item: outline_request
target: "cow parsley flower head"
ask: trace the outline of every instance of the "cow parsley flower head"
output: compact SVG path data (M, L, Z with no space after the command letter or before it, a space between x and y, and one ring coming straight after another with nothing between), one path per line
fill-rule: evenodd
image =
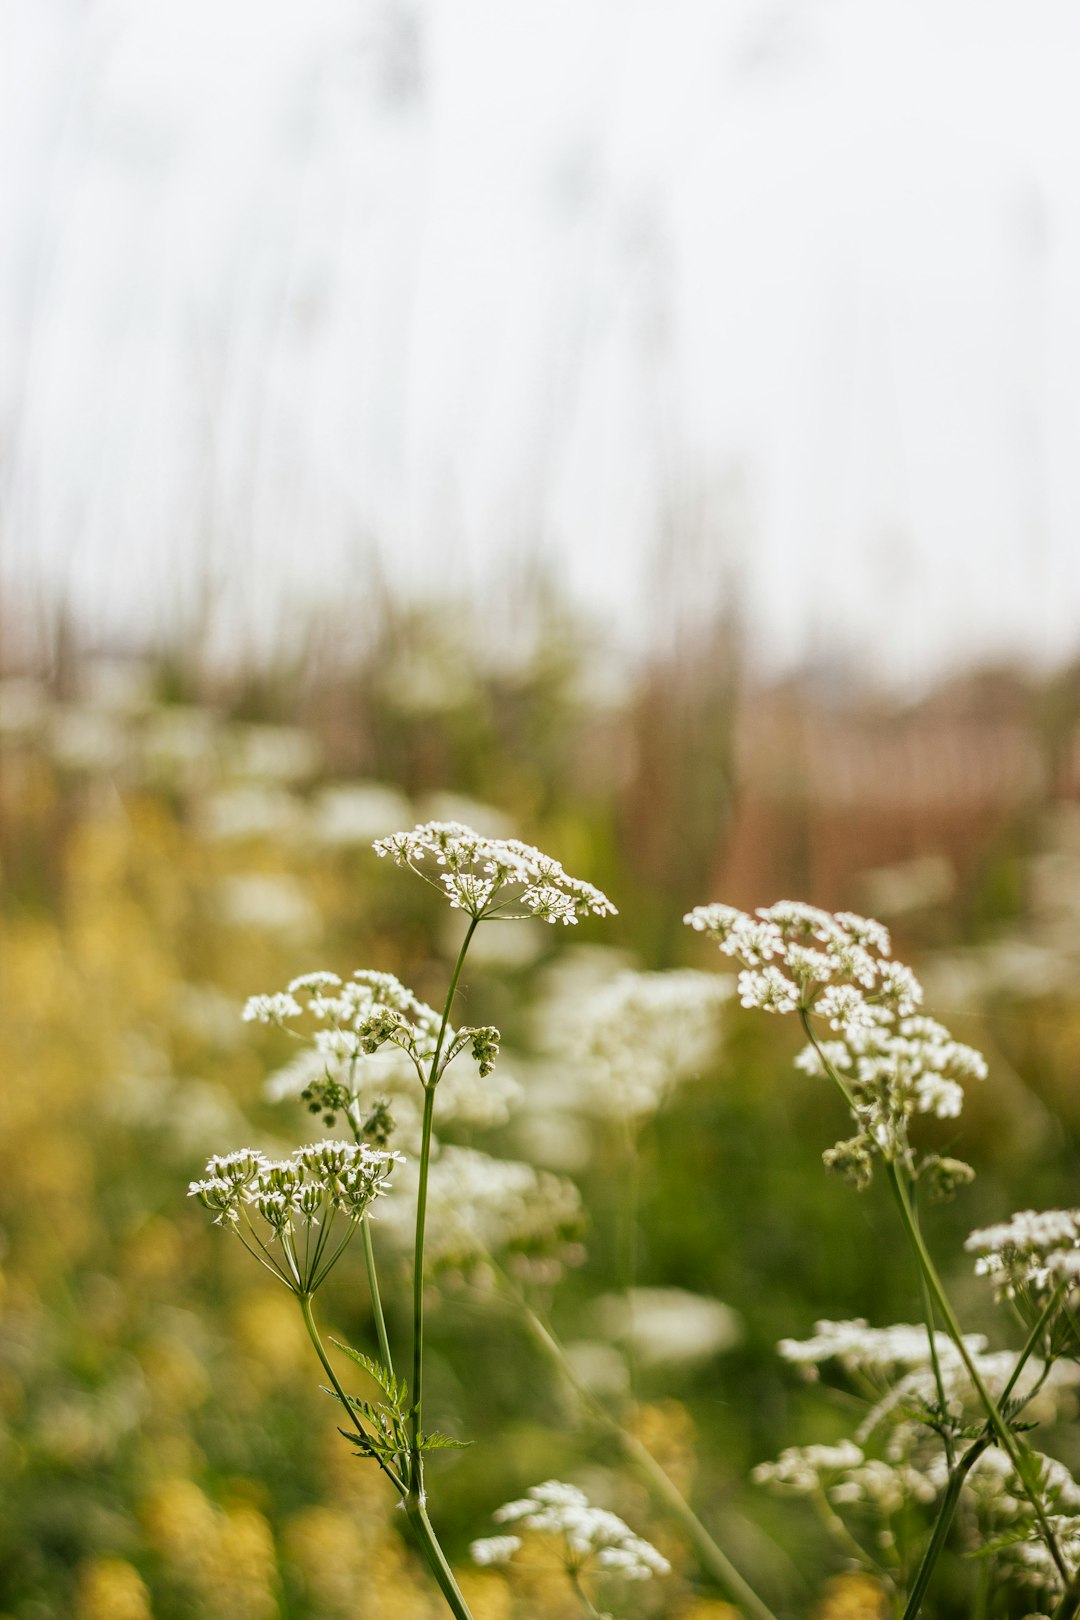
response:
M908 1120L917 1113L951 1121L962 1110L965 1082L985 1077L986 1065L980 1054L956 1041L944 1027L920 1013L924 993L910 967L892 960L890 934L880 923L848 911L833 914L801 902L783 901L750 915L720 903L697 907L683 919L691 928L716 940L722 953L744 964L737 983L742 1006L781 1014L798 1012L812 1040L795 1062L803 1072L833 1079L843 1094L857 1126L855 1134L825 1151L824 1164L860 1189L870 1184L875 1160L904 1161L913 1177L926 1173L933 1197L949 1197L971 1174L966 1165L932 1155L917 1164L908 1137Z
M532 916L544 922L572 925L589 916L615 915L616 909L597 887L567 874L559 862L517 839L497 839L484 836L460 822L431 821L374 842L376 853L412 870L446 894L451 905L476 919Z
M254 1255L298 1295L314 1293L345 1249L357 1225L376 1198L388 1191L390 1171L401 1155L354 1142L326 1140L299 1147L288 1159L273 1161L250 1148L209 1159L205 1178L190 1183L189 1194L214 1213L215 1223L230 1226ZM345 1229L334 1223L342 1216Z
M558 1539L568 1571L614 1574L635 1582L670 1573L670 1564L656 1548L635 1533L614 1513L592 1506L580 1488L559 1481L553 1480L531 1487L524 1498L505 1504L492 1515L497 1522ZM505 1561L520 1544L520 1538L513 1534L474 1543L473 1555L479 1563Z
M493 1026L445 1028L439 1045L442 1017L390 973L359 969L347 981L328 971L311 972L294 979L283 994L251 997L244 1018L281 1027L305 1044L294 1059L270 1079L267 1090L274 1099L296 1094L332 1129L343 1114L357 1133L384 1145L388 1129L396 1127L409 1148L418 1139L423 1095L416 1081L440 1083L440 1116L483 1126L504 1123L517 1088L511 1079L489 1080L499 1054L500 1034ZM477 1072L454 1060L466 1054L471 1056ZM431 1075L438 1049L437 1073Z
M913 1013L922 996L911 970L890 960L891 940L883 925L852 912L830 913L802 902L782 901L751 914L717 903L696 907L683 918L687 925L715 940L723 954L744 965L739 987L745 1005L781 1012L818 1010L838 1029L870 1023L866 1005L887 1007L903 1013Z

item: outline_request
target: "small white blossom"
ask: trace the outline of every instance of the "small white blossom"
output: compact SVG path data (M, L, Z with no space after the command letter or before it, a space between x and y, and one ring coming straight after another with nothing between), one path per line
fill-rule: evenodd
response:
M799 994L797 986L788 979L776 967L770 966L760 970L745 969L738 975L738 990L741 1004L745 1007L783 1014L794 1010L798 1006Z
M252 996L248 1000L241 1015L245 1022L256 1022L279 1025L290 1019L301 1015L302 1009L293 995L286 991L273 994Z
M759 1464L753 1469L751 1477L755 1483L779 1487L800 1495L811 1495L833 1482L835 1478L864 1463L864 1455L861 1449L851 1441L844 1440L835 1445L815 1445L786 1448L775 1461Z
M471 1148L445 1144L430 1166L428 1188L428 1215L425 1263L433 1271L471 1272L498 1254L507 1257L513 1270L537 1279L555 1281L567 1265L578 1263L585 1257L580 1243L585 1228L584 1210L578 1188L566 1178L519 1161L497 1159ZM411 1246L413 1233L412 1197L407 1196L388 1204L382 1224L386 1234L407 1251ZM415 1174L414 1164L403 1176L404 1190L411 1195Z

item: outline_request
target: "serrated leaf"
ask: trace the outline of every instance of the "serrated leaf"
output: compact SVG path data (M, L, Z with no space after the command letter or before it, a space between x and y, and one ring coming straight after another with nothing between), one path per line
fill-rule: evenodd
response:
M474 1442L459 1440L438 1431L429 1432L420 1436L420 1449L424 1451L444 1449L468 1449Z
M332 1343L357 1364L373 1379L386 1396L391 1405L400 1413L404 1413L408 1392L406 1382L398 1379L381 1363L340 1341L332 1339Z

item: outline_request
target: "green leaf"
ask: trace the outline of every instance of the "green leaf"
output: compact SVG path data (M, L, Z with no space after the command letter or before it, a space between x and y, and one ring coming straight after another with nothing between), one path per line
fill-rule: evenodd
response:
M445 1449L468 1449L474 1442L459 1440L438 1431L422 1434L420 1438L420 1451L425 1451Z
M366 1372L376 1383L386 1396L390 1404L399 1414L404 1415L408 1392L407 1385L403 1380L399 1380L381 1363L342 1342L332 1338L331 1342Z

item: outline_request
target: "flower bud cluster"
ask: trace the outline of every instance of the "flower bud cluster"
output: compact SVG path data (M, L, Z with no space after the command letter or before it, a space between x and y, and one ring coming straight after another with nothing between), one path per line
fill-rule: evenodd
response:
M586 882L569 876L557 861L522 841L487 838L462 823L432 821L374 842L375 853L413 870L446 893L452 906L475 918L532 916L544 922L572 925L589 916L614 915L616 908L597 888ZM425 865L440 868L435 882L424 870Z
M402 1155L351 1142L326 1140L299 1147L288 1159L272 1160L249 1148L209 1159L205 1178L191 1182L188 1192L214 1214L215 1223L229 1225L248 1243L244 1232L249 1232L267 1255L266 1244L278 1242L284 1264L274 1261L274 1268L288 1285L302 1292L312 1292L325 1274L322 1262L335 1260L344 1244L328 1251L329 1230L336 1216L343 1215L353 1229L375 1199L389 1190L388 1176ZM312 1249L312 1229L322 1229Z
M722 953L744 963L738 982L742 1005L776 1013L799 1012L808 1029L810 1017L823 1021L832 1035L813 1039L795 1061L803 1072L833 1078L843 1091L859 1130L825 1154L826 1165L861 1188L871 1180L874 1158L910 1158L906 1123L916 1113L953 1120L962 1110L965 1083L986 1077L986 1062L976 1050L955 1040L944 1026L918 1012L924 993L910 968L891 959L889 932L879 923L850 912L829 913L802 903L784 901L751 915L723 905L699 906L684 919L690 926L716 940ZM934 1168L934 1192L946 1197L969 1177L968 1167L951 1160L952 1171Z
M623 1520L610 1511L593 1507L581 1489L552 1479L529 1489L525 1498L503 1505L493 1516L498 1523L519 1525L520 1529L561 1538L566 1568L576 1573L586 1570L615 1574L629 1580L642 1581L670 1572L669 1562L650 1543L635 1534ZM474 1542L470 1550L475 1561L482 1564L506 1563L521 1544L520 1536L509 1534Z

